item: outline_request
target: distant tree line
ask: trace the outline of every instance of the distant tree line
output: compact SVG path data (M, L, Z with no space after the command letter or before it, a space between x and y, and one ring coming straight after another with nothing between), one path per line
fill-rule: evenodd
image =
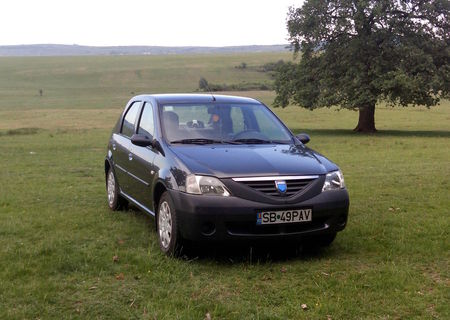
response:
M269 90L273 90L273 84L268 82L261 83L255 82L245 82L245 81L235 84L221 84L209 83L203 76L199 81L198 91L207 92L230 91L243 91L260 90L264 91Z
M277 72L286 64L284 60L281 59L276 62L269 62L257 68L257 71L264 72Z
M206 78L202 77L200 78L198 87L198 91L208 92L227 91L241 91L260 90L265 91L274 90L274 85L273 80L277 72L283 68L286 64L283 60L279 60L275 62L269 62L259 66L253 66L249 67L247 63L243 62L234 68L245 71L254 71L267 73L271 79L263 82L248 82L244 81L236 84L225 84L209 83Z
M262 65L256 66L250 66L245 62L243 62L235 67L235 69L244 70L255 71L267 73L277 72L282 67L286 64L284 60L281 59L275 62L269 62Z

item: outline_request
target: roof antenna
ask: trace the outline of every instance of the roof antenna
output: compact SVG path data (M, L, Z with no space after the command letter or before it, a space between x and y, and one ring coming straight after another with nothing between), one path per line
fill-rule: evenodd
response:
M210 88L208 83L207 82L206 87L209 93L212 97L214 102L216 101L216 99L211 89Z
M204 88L202 89L206 89L208 93L212 96L213 101L216 101L216 99L210 87L209 88L209 84L208 82L205 78L201 78L200 81L200 86Z

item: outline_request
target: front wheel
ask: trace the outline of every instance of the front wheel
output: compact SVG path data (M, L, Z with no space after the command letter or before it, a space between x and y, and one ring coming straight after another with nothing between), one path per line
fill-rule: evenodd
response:
M178 230L177 219L175 208L172 199L167 191L163 193L159 202L157 215L156 219L157 229L157 234L160 248L162 252L169 256L176 256L180 253L181 243L181 238L180 234Z

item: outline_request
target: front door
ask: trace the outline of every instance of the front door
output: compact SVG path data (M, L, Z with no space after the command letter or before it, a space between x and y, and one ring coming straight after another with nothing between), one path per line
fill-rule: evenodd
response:
M130 183L131 181L129 173L130 167L131 150L132 146L130 138L135 133L137 117L141 106L141 102L134 102L127 110L120 129L119 134L113 134L112 149L114 168L117 181L121 190L128 195L130 195Z
M155 175L156 170L153 163L157 152L151 146L143 147L132 145L131 149L132 159L132 165L129 166L129 175L131 176L130 185L131 192L134 198L141 204L151 210L152 206L152 198L151 189ZM154 111L152 105L148 102L146 102L141 112L141 115L137 127L137 134L144 135L152 140L154 136Z

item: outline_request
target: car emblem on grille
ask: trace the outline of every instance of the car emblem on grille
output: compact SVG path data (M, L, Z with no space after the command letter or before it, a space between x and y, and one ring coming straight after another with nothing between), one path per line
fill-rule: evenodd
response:
M279 181L275 181L275 184L277 191L281 193L281 194L285 194L287 190L287 186L286 181L280 180Z

